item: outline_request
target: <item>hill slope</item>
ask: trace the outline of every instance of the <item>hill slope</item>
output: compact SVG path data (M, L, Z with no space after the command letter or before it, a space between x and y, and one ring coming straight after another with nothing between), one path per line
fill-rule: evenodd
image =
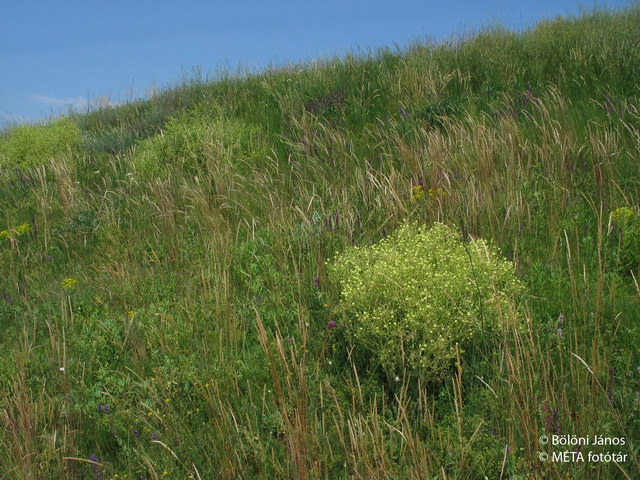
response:
M640 346L640 13L636 10L547 21L522 34L490 29L462 42L331 60L207 83L195 81L163 92L148 100L69 116L49 126L18 127L0 137L0 257L4 274L0 279L0 471L8 478L325 478L633 478L640 475L636 453L639 436ZM375 243L409 220L429 225L437 221L457 227L465 240L489 239L514 265L525 292L516 301L520 325L461 350L437 381L421 384L404 371L388 373L349 337L337 283L328 280L325 262L351 246ZM542 434L624 437L626 460L613 464L541 462L537 453L561 451L537 442Z

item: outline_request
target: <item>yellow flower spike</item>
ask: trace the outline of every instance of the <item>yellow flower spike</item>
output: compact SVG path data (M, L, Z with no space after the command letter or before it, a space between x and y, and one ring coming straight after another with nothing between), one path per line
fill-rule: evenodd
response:
M131 310L129 311L128 312L128 317L131 319L138 313L136 312Z

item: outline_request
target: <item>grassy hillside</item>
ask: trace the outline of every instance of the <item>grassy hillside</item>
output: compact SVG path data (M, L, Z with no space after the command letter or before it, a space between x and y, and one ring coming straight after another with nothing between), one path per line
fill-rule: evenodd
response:
M636 10L545 21L521 35L493 28L463 42L355 56L207 82L191 81L146 100L69 116L49 126L18 126L0 137L0 428L0 479L105 478L153 479L274 478L315 479L640 479L640 11ZM417 378L409 368L390 370L348 333L354 318L342 308L340 285L325 263L351 247L376 244L408 221L430 226L438 221L457 229L468 246L483 238L512 263L523 289L502 313L507 326L451 348L455 354L435 378ZM576 452L620 452L628 456L621 462L541 462L539 454L575 450L538 443L540 435L625 437L625 446L582 447Z

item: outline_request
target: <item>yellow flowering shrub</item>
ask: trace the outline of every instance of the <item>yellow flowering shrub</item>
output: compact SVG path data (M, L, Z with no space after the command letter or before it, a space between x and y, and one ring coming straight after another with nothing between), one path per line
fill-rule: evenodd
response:
M422 380L432 380L451 364L456 355L456 343L462 348L479 339L483 334L500 329L505 312L522 287L516 276L513 264L501 258L497 249L480 239L464 243L458 230L436 222L431 228L414 224L404 225L387 238L374 245L362 247L352 247L328 263L329 278L338 283L341 289L341 297L338 310L342 316L347 336L357 348L369 353L391 377L405 369Z

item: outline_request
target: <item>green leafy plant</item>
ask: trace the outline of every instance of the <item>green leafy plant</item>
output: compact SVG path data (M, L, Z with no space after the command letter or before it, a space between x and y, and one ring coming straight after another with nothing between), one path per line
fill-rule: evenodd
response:
M640 265L640 214L635 210L625 207L620 207L611 213L611 223L615 230L618 240L618 245L616 259L617 266L624 272L635 269Z
M200 170L210 161L214 162L232 157L244 158L256 155L255 142L260 129L238 120L224 119L221 107L213 103L203 103L197 105L184 114L169 118L161 133L140 143L134 159L134 164L143 174L158 174L168 166L177 165L188 171L194 172Z
M425 121L432 126L442 130L445 128L446 124L445 118L452 120L457 120L463 115L467 106L464 99L460 97L452 98L447 97L429 104L420 109L416 113L416 117Z
M346 331L356 348L368 352L391 377L405 370L424 380L433 380L450 365L458 350L479 341L486 333L499 331L515 295L521 291L521 285L515 275L514 265L500 258L498 250L483 240L471 240L465 244L457 230L436 222L431 228L414 224L404 225L386 239L368 247L352 247L329 263L330 278L339 284L342 292L338 310L342 315Z
M76 148L81 140L81 134L75 123L65 117L48 125L26 125L15 127L6 138L0 141L0 166L21 167L34 167L48 162L50 158L54 158Z

